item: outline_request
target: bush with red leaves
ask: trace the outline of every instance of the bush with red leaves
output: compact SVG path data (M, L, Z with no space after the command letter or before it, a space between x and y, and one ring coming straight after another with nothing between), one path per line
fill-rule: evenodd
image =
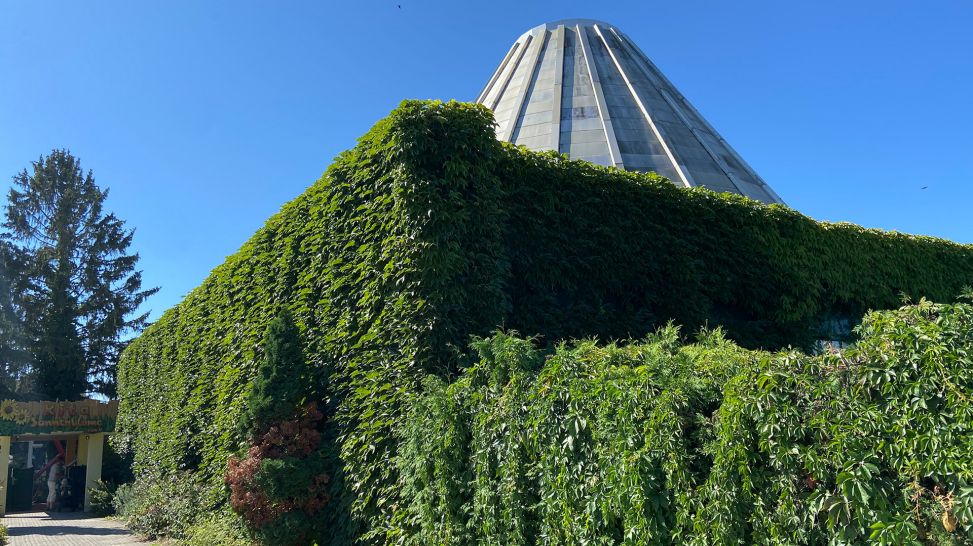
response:
M330 499L327 490L331 477L323 470L323 459L318 448L321 442L320 425L324 417L314 402L300 409L293 419L272 424L266 431L254 436L252 445L243 459L231 457L224 478L230 490L230 502L233 509L258 533L272 533L272 527L286 518L291 520L286 534L288 542L298 544L307 538L302 532L295 532L294 520L308 519L327 505Z

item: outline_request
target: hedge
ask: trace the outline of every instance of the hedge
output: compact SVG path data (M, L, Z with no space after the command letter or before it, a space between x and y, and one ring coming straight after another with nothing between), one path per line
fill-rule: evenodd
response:
M430 375L403 423L398 460L404 501L389 539L399 544L609 545L824 544L973 544L973 305L939 305L923 302L897 311L870 313L862 328L863 338L856 348L812 357L796 351L775 354L744 350L726 340L719 331L703 332L697 344L681 346L672 327L637 343L600 345L590 341L561 346L548 355L535 342L504 334L474 343L481 359L452 384Z
M335 545L357 538L382 542L401 503L398 470L390 462L397 451L396 427L427 374L449 379L473 361L467 345L472 335L486 335L499 326L538 336L547 345L569 337L625 338L642 336L673 318L692 332L703 325L724 327L729 337L748 347L806 346L821 335L820 326L832 318L854 317L866 309L895 307L902 294L950 301L973 277L973 248L941 240L864 229L849 224L820 224L782 206L766 206L740 197L677 188L655 175L618 171L503 145L494 138L492 114L483 107L453 102L406 101L331 164L320 180L283 209L178 305L169 310L126 349L119 366L119 417L115 444L133 452L137 469L167 472L194 471L212 483L210 505L226 502L219 478L240 441L234 429L258 361L263 331L281 307L289 307L304 335L308 359L318 375L332 440L341 448L333 467Z

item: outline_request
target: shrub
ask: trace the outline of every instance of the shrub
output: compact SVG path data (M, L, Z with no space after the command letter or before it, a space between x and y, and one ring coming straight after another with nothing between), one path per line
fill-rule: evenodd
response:
M942 305L923 302L894 311L868 314L860 327L861 340L855 348L814 357L792 352L761 360L759 366L727 383L718 419L713 467L700 495L702 504L694 529L707 529L711 536L740 537L752 542L789 541L800 543L973 544L973 371L968 356L973 348L973 304Z
M229 458L225 479L230 491L230 505L259 537L269 544L300 546L333 533L319 513L330 501L326 451L321 449L321 428L323 417L316 402L306 402L310 378L305 362L298 331L289 313L285 311L268 326L264 347L264 358L261 364L242 419L242 431L251 441L246 457L241 460L234 457Z
M5 524L0 524L0 546L8 544L9 538L8 528Z
M220 511L201 518L188 529L185 538L181 543L185 546L251 546L255 543L247 534L243 526L235 515L231 513Z
M600 346L590 341L561 346L547 357L533 342L502 334L475 343L481 359L451 385L429 375L424 394L414 400L402 430L398 464L403 505L396 515L389 537L402 544L482 544L547 545L600 544L774 544L778 545L871 544L973 545L973 305L940 305L924 302L895 311L869 314L862 325L859 347L817 356L795 352L767 353L743 350L711 331L695 345L680 346L669 329L641 343Z
M727 342L720 331L703 333L700 344L681 346L675 327L668 327L641 343L600 345L590 340L560 347L548 355L533 342L502 333L473 344L481 358L452 385L428 376L424 396L416 398L403 427L398 463L404 503L392 534L406 544L536 544L536 537L545 537L545 544L667 544L691 521L695 511L694 489L705 480L713 460L705 446L713 436L712 416L722 402L721 385L761 357Z
M274 425L249 449L245 459L230 458L225 478L230 490L230 504L246 523L270 544L308 544L313 538L323 536L327 531L321 524L318 514L330 501L328 486L331 478L324 470L325 461L319 448L320 440L319 424L323 417L313 402L302 411L299 418Z
M90 506L90 511L94 516L103 517L112 515L116 512L113 503L114 496L117 486L100 480L89 490Z
M116 514L123 518L129 528L135 532L151 538L162 537L183 538L189 530L202 515L213 509L213 505L207 501L204 487L200 478L188 473L142 476L132 483L119 486L114 497L114 506Z

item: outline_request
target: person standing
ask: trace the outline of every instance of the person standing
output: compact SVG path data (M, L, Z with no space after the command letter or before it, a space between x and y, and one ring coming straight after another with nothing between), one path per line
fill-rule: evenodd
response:
M47 504L48 510L54 510L57 500L58 486L64 473L63 465L61 461L61 455L57 455L55 461L50 467L48 472L47 485L48 489Z

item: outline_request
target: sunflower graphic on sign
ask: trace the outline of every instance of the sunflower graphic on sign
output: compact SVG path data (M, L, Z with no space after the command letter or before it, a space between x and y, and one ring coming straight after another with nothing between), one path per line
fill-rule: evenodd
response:
M3 400L0 404L0 419L11 420L15 419L16 408L14 400Z

